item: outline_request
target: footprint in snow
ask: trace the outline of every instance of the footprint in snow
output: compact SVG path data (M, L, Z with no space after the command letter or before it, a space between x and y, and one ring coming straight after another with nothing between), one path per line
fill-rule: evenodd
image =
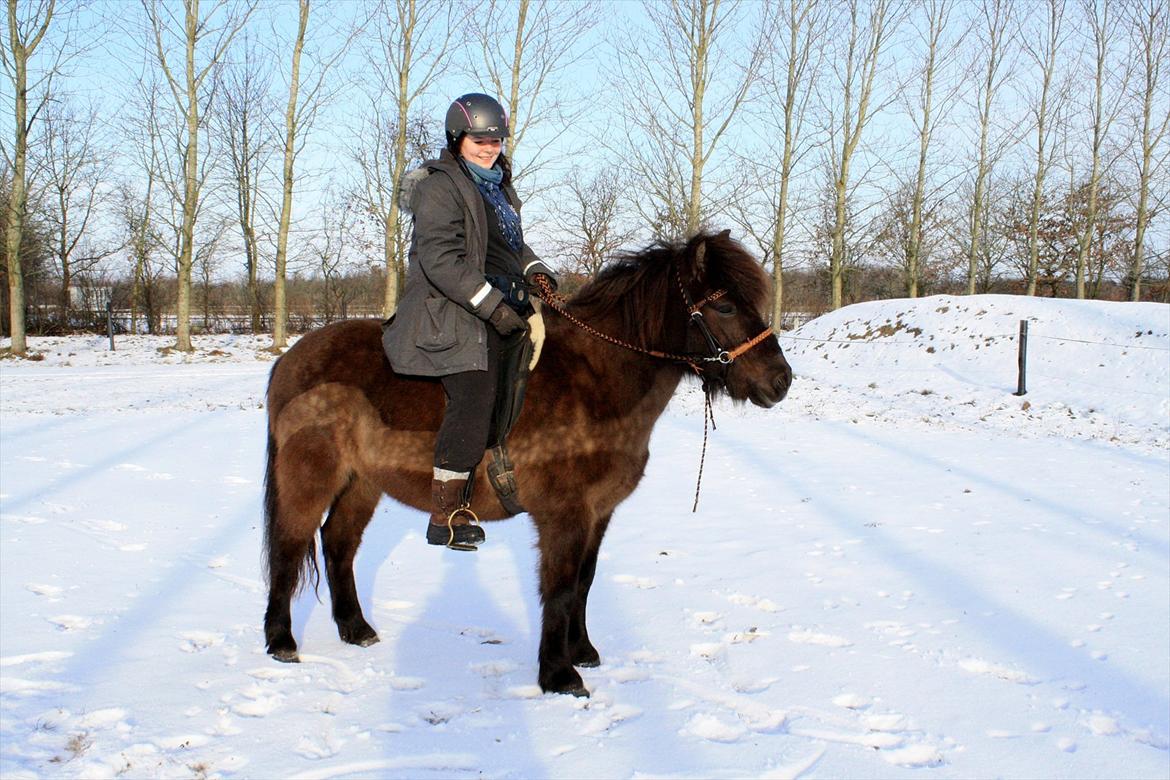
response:
M713 742L730 743L737 742L748 733L747 729L741 724L737 722L727 722L708 714L699 713L692 716L679 732L681 734Z
M107 520L91 519L82 521L82 525L94 531L115 532L121 532L127 530L127 526L118 522Z
M27 525L39 525L48 522L46 518L30 515L1 514L0 520L19 523Z
M844 637L798 628L788 633L788 639L794 643L818 645L833 648L840 648L852 646L852 642Z
M620 724L638 717L642 714L642 710L631 705L606 705L599 702L590 706L591 714L585 721L578 733L582 736L596 736L608 732ZM601 704L600 709L596 704Z
M346 741L337 737L330 728L324 734L315 737L305 736L301 737L294 752L306 758L313 759L329 758L337 754Z
M188 631L180 634L179 638L183 640L179 647L183 652L190 653L196 653L221 644L225 641L225 636L222 634L205 631Z
M696 626L702 628L707 628L711 627L716 623L720 621L723 617L720 613L711 611L700 611L698 612L693 612L690 617L692 623Z
M27 664L46 663L50 663L67 659L73 656L73 652L61 651L45 651L42 652L11 656L0 657L0 668Z
M959 662L959 667L969 673L993 677L1021 685L1035 685L1038 681L1022 671L976 658L968 658Z
M612 581L616 583L635 587L639 589L653 589L657 587L656 582L650 578L644 577L637 577L630 575L621 574L612 576Z
M76 721L76 726L82 729L91 730L104 730L114 728L124 723L128 713L123 708L113 707L100 709L88 712Z
M278 709L283 699L281 695L265 695L255 690L245 690L240 692L249 699L231 707L232 712L243 717L262 718L267 716Z
M74 615L59 615L45 619L50 623L58 627L59 630L66 631L83 630L99 622L92 618Z
M65 590L61 587L52 585L35 583L26 583L25 589L37 595L48 597L50 601L58 601L60 596Z
M497 677L505 675L514 671L519 667L515 662L504 660L475 663L468 665L472 671L485 677Z
M424 723L434 726L442 726L465 712L464 707L445 701L428 704L416 710L416 717L420 723Z
M779 606L769 599L738 593L734 593L727 597L728 601L735 605L753 607L765 612L774 613L782 610Z
M832 702L838 706L853 710L865 709L873 703L869 698L853 693L844 693L833 697Z

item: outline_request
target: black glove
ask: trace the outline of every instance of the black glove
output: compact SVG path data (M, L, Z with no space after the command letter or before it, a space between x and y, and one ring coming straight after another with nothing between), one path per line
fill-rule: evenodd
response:
M527 329L527 323L505 302L500 302L493 311L489 318L489 322L501 336L507 336L521 330Z
M539 268L529 272L526 276L526 281L533 289L540 289L538 282L538 278L542 277L547 280L553 292L557 292L558 286L556 278L541 265Z

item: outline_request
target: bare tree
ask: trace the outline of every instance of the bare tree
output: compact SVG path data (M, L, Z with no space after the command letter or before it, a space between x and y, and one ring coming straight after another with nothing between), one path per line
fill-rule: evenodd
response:
M1170 55L1170 11L1163 0L1135 0L1128 19L1132 49L1136 52L1138 60L1139 107L1138 118L1139 149L1138 172L1139 185L1132 265L1129 275L1131 280L1131 300L1139 302L1146 257L1145 237L1152 211L1150 201L1151 182L1156 171L1165 163L1167 150L1161 147L1170 126L1170 111L1167 107L1167 93L1163 70Z
M233 38L244 25L255 7L252 3L242 7L228 4L228 0L216 0L207 14L201 14L199 0L183 0L183 15L181 20L172 14L169 8L149 0L142 0L154 46L154 55L176 105L184 116L185 134L181 149L184 166L183 189L180 202L182 213L178 252L178 268L176 350L189 352L193 350L190 335L191 278L194 259L195 228L201 198L202 180L199 174L199 134L205 123L210 96L203 86L209 72L220 63ZM184 47L183 70L180 74L173 67L169 50L176 40ZM197 62L200 51L206 52L202 62Z
M621 45L617 60L623 89L622 113L627 123L632 147L624 151L633 175L646 187L646 202L639 200L638 207L651 221L659 238L677 238L699 231L706 215L705 174L730 125L744 107L764 61L766 28L761 18L744 26L759 31L756 37L746 41L736 37L736 27L742 20L743 4L722 0L672 0L643 6L651 24L648 36L636 31ZM729 58L728 50L738 50L738 56Z
M580 60L576 44L598 21L598 8L587 0L568 3L551 0L487 0L469 11L467 28L478 43L481 67L473 67L472 72L487 81L501 99L510 120L511 136L505 140L505 152L514 163L518 160L517 154L532 130L551 120L563 127L573 127L586 111L586 101L575 107L567 106L563 98L565 84L559 81L566 69ZM557 135L553 134L532 151L526 153L522 164L516 166L516 179L531 178L543 163L542 156ZM555 84L559 89L548 90Z
M397 304L397 293L404 281L407 225L402 218L397 197L396 160L399 132L394 119L382 113L376 107L366 117L359 145L350 153L362 173L361 190L357 196L367 218L376 224L385 273L394 273L395 278L387 281L383 290L383 307L387 292L393 292ZM415 115L408 123L402 169L414 168L434 155L440 143L433 132L435 123L432 118Z
M928 157L937 118L933 113L936 81L940 67L945 66L955 51L954 43L944 39L954 7L954 0L925 0L923 7L926 29L919 32L926 47L926 55L920 71L921 77L917 111L912 117L917 129L919 145L914 184L911 196L910 220L905 249L906 292L909 298L918 298L924 222L923 208L926 196ZM953 91L942 103L945 110Z
M428 93L446 67L447 52L458 31L458 19L452 5L442 0L381 0L372 25L378 31L377 44L367 52L366 60L376 78L372 106L372 117L366 121L376 132L376 149L357 152L367 163L362 165L366 181L367 203L375 208L382 223L386 284L382 314L388 316L396 310L405 261L405 232L395 193L412 159L411 136L413 113L421 95ZM385 144L385 131L392 131L392 138Z
M18 0L7 0L7 39L4 46L0 46L0 60L13 89L15 130L11 156L6 153L12 174L11 191L8 204L5 244L9 293L11 353L20 356L27 355L24 285L20 256L23 229L28 199L26 173L28 139L31 125L50 94L47 82L57 72L55 68L48 69L40 85L40 97L35 101L31 117L28 111L28 73L30 60L43 41L54 16L55 0L39 0L34 4L24 3L25 14L22 19L17 12Z
M314 272L319 273L322 279L320 311L323 321L327 323L339 318L344 319L347 315L351 296L343 282L353 258L358 205L352 198L331 193L321 201L321 229L307 247L307 252L312 259Z
M286 276L288 237L291 214L295 161L298 148L298 92L300 84L300 63L310 11L310 0L299 0L298 28L294 42L289 84L289 96L285 116L285 133L283 149L282 182L282 195L278 228L275 265L272 350L281 350L287 346L287 323Z
M232 190L235 196L236 214L244 251L246 279L246 294L250 326L253 333L261 333L263 312L259 283L261 249L257 226L257 217L265 193L260 182L275 151L274 125L269 119L275 112L270 96L271 71L255 38L244 33L241 40L239 60L229 65L223 72L216 114L219 136L226 141Z
M1124 103L1116 98L1108 101L1105 92L1108 81L1119 79L1118 93L1124 91L1127 74L1118 71L1112 61L1116 58L1115 46L1119 25L1117 0L1081 0L1081 7L1086 21L1092 47L1094 68L1093 85L1087 107L1091 125L1090 136L1090 172L1087 187L1083 226L1079 237L1076 265L1076 294L1078 299L1085 299L1091 247L1095 231L1098 193L1102 177L1109 169L1111 162L1102 159L1103 147L1114 121L1119 115Z
M40 147L48 204L47 215L54 234L53 253L61 281L59 305L62 322L68 324L71 299L70 288L75 276L86 273L122 247L111 241L94 238L89 233L91 222L109 194L104 185L110 174L109 155L99 148L96 136L99 122L96 109L91 106L80 112L63 99L52 102L44 114L42 140Z
M846 257L846 236L848 228L851 165L865 129L879 106L872 101L876 77L894 28L902 15L904 6L896 0L875 0L865 3L860 0L849 0L846 7L848 31L844 41L844 59L836 63L837 79L833 89L835 100L839 94L840 103L836 105L833 127L835 149L832 162L834 170L834 212L830 261L831 305L834 310L843 304L843 279Z
M987 264L988 255L983 246L985 240L983 231L989 221L987 192L994 156L989 148L993 109L996 96L1008 72L1004 66L1009 48L1013 5L1012 0L981 0L978 11L978 20L974 27L975 47L978 53L980 78L975 83L979 133L978 154L975 164L975 179L968 212L969 237L967 251L967 293L976 294L979 280L989 283L991 274Z
M610 257L634 238L636 232L624 218L623 195L628 189L613 166L604 166L591 177L579 169L573 170L564 185L566 196L560 200L561 207L552 219L562 238L557 244L557 251L566 259L567 269L589 277L595 276Z
M771 6L772 40L776 41L766 66L766 90L764 95L768 113L774 115L774 105L781 106L783 130L781 147L779 151L780 169L779 188L771 204L772 218L768 254L772 262L773 293L771 321L778 330L782 321L786 242L789 238L791 211L789 192L795 167L813 145L803 131L812 90L815 59L821 52L828 21L828 3L821 0L785 0Z
M1028 216L1028 262L1026 276L1026 294L1032 296L1036 295L1038 266L1041 250L1041 220L1045 196L1045 180L1053 164L1055 149L1054 136L1060 125L1058 114L1064 100L1063 84L1058 83L1057 70L1059 52L1066 42L1064 19L1066 0L1045 0L1043 26L1036 37L1026 32L1022 36L1025 52L1038 70L1040 80L1039 89L1030 108L1036 134L1035 161L1031 201Z

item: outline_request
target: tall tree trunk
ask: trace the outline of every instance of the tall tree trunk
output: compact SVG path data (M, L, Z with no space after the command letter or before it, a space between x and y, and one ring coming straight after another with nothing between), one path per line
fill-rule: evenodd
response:
M1106 63L1112 26L1110 15L1112 4L1110 0L1087 0L1085 11L1089 14L1093 32L1095 56L1095 75L1093 99L1090 110L1092 118L1091 170L1089 180L1084 225L1078 240L1076 267L1076 294L1078 299L1086 298L1086 279L1097 214L1097 203L1101 174L1101 150L1111 117L1107 118L1104 100L1104 81L1106 77ZM1103 16L1097 17L1097 1L1102 3L1101 12Z
M27 67L29 58L41 42L53 16L55 0L50 0L42 23L30 40L22 40L16 14L17 0L8 0L7 9L8 30L14 81L14 111L15 129L12 162L12 190L8 205L7 226L5 241L8 282L11 353L22 357L27 354L24 283L20 254L27 203L26 162L29 125L27 115Z
M981 241L981 232L986 222L986 189L990 168L988 147L992 108L999 78L999 72L1003 56L1003 40L1010 17L1010 0L983 0L981 11L985 20L987 37L980 42L986 47L987 57L979 106L979 145L974 190L968 211L969 239L967 250L967 294L974 295L980 288L979 256L982 250ZM989 285L990 269L983 274L983 290Z
M1150 216L1150 186L1156 167L1155 152L1170 126L1170 111L1155 118L1155 99L1159 91L1170 38L1170 24L1167 17L1170 13L1163 0L1143 0L1133 12L1132 30L1139 51L1142 70L1142 90L1139 175L1139 186L1131 277L1130 300L1141 301L1142 276L1145 270L1145 238Z
M186 352L193 352L190 324L191 286L194 250L194 234L199 193L198 166L198 138L199 120L195 57L195 47L198 31L199 0L187 0L185 21L186 41L186 125L187 135L184 164L184 196L178 261L177 320L175 349Z
M274 295L273 349L284 349L287 345L287 307L285 286L287 263L287 246L290 221L294 180L295 144L297 128L297 101L300 61L309 14L310 0L300 0L299 25L293 54L289 98L285 119L286 132L284 149L282 201L277 241L275 286Z
M859 20L862 3L858 0L852 0L849 6L850 26L843 101L841 154L834 181L834 223L832 229L832 246L830 259L831 305L834 310L842 306L846 255L845 236L848 226L848 195L851 161L870 117L870 100L880 57L886 43L893 10L888 0L874 0L866 5L869 16L867 36L859 63L857 59ZM856 113L853 113L853 90L855 79L858 89Z
M529 5L529 0L519 0L517 24L513 57L511 68L511 84L508 99L508 112L509 122L513 125L512 134L506 141L506 149L509 159L514 160L518 141L515 131L516 119L519 109L519 95L524 49L525 31Z
M1037 60L1041 67L1042 80L1040 100L1036 115L1037 119L1036 135L1037 139L1036 156L1036 167L1028 215L1027 249L1028 253L1027 282L1026 295L1036 296L1039 253L1039 225L1044 198L1044 188L1050 161L1046 151L1048 139L1049 101L1060 37L1064 0L1048 0L1047 35Z
M392 158L392 172L391 181L395 187L405 175L408 158L408 127L410 102L408 98L411 72L414 58L414 35L418 12L416 0L409 0L403 10L401 48L402 56L397 73L398 84L397 119ZM392 192L389 199L388 210L383 220L384 230L383 244L386 273L386 283L384 297L383 316L388 317L395 312L400 293L400 281L405 260L401 239L401 215L396 192Z
M928 54L923 76L924 82L922 122L919 133L919 151L914 192L912 198L912 210L909 240L907 250L907 293L910 298L918 298L923 226L923 204L925 196L927 157L933 129L931 124L933 88L939 44L949 13L949 3L944 0L935 0L929 4L927 12L929 25Z

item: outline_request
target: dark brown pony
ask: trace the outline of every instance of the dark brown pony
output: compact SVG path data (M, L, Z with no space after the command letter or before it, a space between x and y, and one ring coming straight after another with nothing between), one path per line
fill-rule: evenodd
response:
M342 640L365 647L379 640L359 606L353 575L353 560L365 528L384 492L406 505L429 510L434 441L445 401L438 381L395 375L383 353L378 320L338 322L307 334L276 362L269 381L265 548L269 594L264 626L268 652L281 661L298 661L289 606L294 593L317 568L315 534L320 530L334 619ZM586 630L586 601L594 577L599 547L615 508L632 493L643 475L652 428L683 378L696 372L687 362L651 356L603 341L545 308L547 336L540 361L530 378L524 408L508 440L522 501L539 534L542 631L539 653L539 683L544 691L589 695L575 667L592 667L601 662ZM757 262L724 231L673 244L659 243L610 265L569 302L568 311L597 330L650 350L693 356L704 382L715 391L767 408L784 398L793 375L774 336L766 332L767 277ZM498 520L509 516L492 492L481 465L471 506L482 520ZM703 358L756 340L730 363Z

